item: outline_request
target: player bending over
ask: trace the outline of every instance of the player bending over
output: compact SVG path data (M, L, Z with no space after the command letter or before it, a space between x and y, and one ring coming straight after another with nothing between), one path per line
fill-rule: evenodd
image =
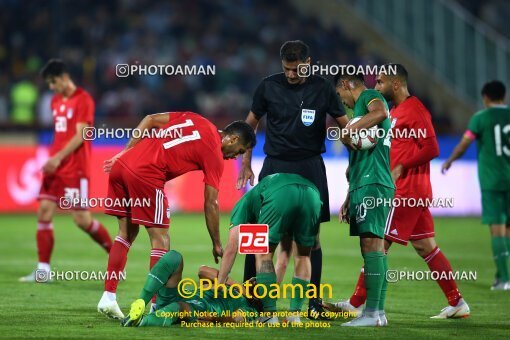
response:
M189 112L171 112L149 115L143 119L137 128L142 136L149 130L154 131L153 138L131 139L125 150L106 162L104 166L106 172L110 173L108 195L114 202L129 198L150 201L150 206L135 206L131 207L117 206L106 209L106 213L118 217L119 231L111 249L107 269L109 276L105 282L104 292L97 306L98 311L112 318L120 319L124 317L116 301L116 292L120 273L124 270L127 260L127 254L138 233L140 224L146 227L152 247L150 261L150 268L169 250L169 217L168 203L164 193L165 182L191 171L202 170L204 174L205 189L204 194L204 211L207 228L213 244L213 255L217 263L222 254L222 249L219 232L219 211L217 197L225 159L233 159L255 145L256 139L253 129L246 123L242 121L233 122L220 132L210 121L195 113Z
M136 326L140 327L149 326L170 326L182 320L189 322L199 321L212 322L252 322L261 310L260 300L247 298L245 291L241 297L225 295L220 291L216 292L212 289L202 291L203 298L198 290L193 296L185 298L180 293L177 288L182 278L182 273L184 264L182 256L178 251L171 250L162 257L151 270L138 299L133 302L128 316L120 324L125 327ZM200 279L214 280L218 274L217 269L201 266L198 274ZM145 307L155 294L158 308L154 312L144 315ZM228 279L225 284L230 285L237 283L232 280Z
M379 139L374 147L368 150L350 150L348 175L349 191L341 210L341 219L350 223L350 236L359 236L361 251L364 261L364 276L367 292L367 303L361 315L352 321L342 324L342 326L387 326L387 320L384 310L387 283L385 275L388 267L383 241L385 226L390 218L389 212L390 208L385 205L375 206L371 209L366 207L365 202L366 197L382 198L386 201L394 198L394 184L391 177L389 159L390 140L388 132L391 128L387 103L381 94L374 90L365 88L363 75L340 75L335 78L336 89L345 105L354 109L354 117L362 118L345 129L352 131L359 129L367 129L375 126L384 132L384 138ZM350 132L346 131L343 136L349 136Z
M50 261L54 244L53 225L52 220L57 208L57 202L62 202L62 198L73 205L59 208L70 208L74 222L77 226L88 234L99 245L108 253L112 245L112 241L106 229L99 221L94 219L86 206L75 205L73 200L80 198L80 202L86 200L89 190L91 142L83 140L83 132L85 128L94 125L94 102L91 96L83 89L76 86L71 78L63 61L52 58L41 71L41 75L55 94L50 102L55 126L54 140L50 150L51 157L43 167L43 181L38 198L39 202L37 230L36 238L39 263L37 267L38 271L50 272ZM35 271L30 274L18 280L22 282L35 282Z
M408 78L407 70L401 65L396 63L397 75L378 75L375 89L381 93L387 101L391 101L395 105L390 112L392 123L392 130L400 132L391 140L390 157L392 176L396 186L395 199L412 198L426 200L432 198L432 189L430 181L430 161L439 155L439 150L430 114L417 97L410 95L407 84ZM433 218L428 207L414 207L399 205L390 209L391 221L386 227L384 234L384 249L386 253L393 243L405 245L410 241L416 251L424 260L432 272L436 272L450 278L442 279L436 281L443 292L449 305L433 318L457 318L469 316L470 311L469 307L462 297L453 278L451 265L436 243ZM350 299L338 302L328 307L345 311L360 311L367 298L365 283L362 269L354 292ZM422 129L425 133L425 137L415 138L415 133Z
M234 263L238 249L239 235L239 225L248 223L267 224L269 228L269 254L255 254L256 260L256 282L260 285L265 285L268 292L277 281L273 260L275 250L283 235L287 235L296 242L296 247L294 275L292 281L294 288L294 295L290 303L290 311L296 313L288 317L287 321L293 323L300 323L300 314L311 275L310 253L318 232L320 217L321 205L320 194L315 185L300 175L281 173L277 173L266 177L242 197L237 203L232 212L228 243L223 253L218 279L220 283L224 283ZM268 293L262 300L263 312L276 312L276 306L277 298L271 298ZM277 316L265 317L262 321L268 323L278 323Z
M447 172L455 160L460 159L472 142L476 139L478 148L478 173L481 190L482 204L482 223L489 225L492 239L492 249L496 270L495 281L491 288L493 290L510 290L510 279L508 265L510 246L510 123L510 110L505 103L506 90L504 84L499 81L491 81L484 85L481 92L485 109L478 112L471 118L467 130L462 139L446 162L442 166L443 175Z

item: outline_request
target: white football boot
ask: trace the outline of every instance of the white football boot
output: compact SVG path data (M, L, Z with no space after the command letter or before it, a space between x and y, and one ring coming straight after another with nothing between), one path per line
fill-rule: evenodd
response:
M465 318L469 316L470 314L470 309L467 303L461 298L456 306L448 306L442 309L440 313L435 316L430 317L436 319L459 318Z
M382 326L382 324L377 312L363 312L361 315L354 319L348 322L341 324L341 326L354 327L377 327Z
M109 318L120 320L124 319L124 315L121 310L116 300L116 297L114 293L107 292L105 291L102 296L97 306L97 310Z

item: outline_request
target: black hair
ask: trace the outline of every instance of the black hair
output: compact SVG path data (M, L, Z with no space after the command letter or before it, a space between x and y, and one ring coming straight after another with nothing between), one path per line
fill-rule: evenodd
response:
M358 83L365 84L364 77L364 75L360 73L361 74L350 74L339 72L334 77L334 85L335 87L339 86L340 81L343 80L358 82Z
M226 126L223 130L226 134L231 135L236 135L240 137L241 143L245 146L249 148L253 148L256 144L256 137L254 129L250 125L244 121L238 120L240 121L235 121Z
M46 64L41 70L40 72L41 76L45 79L51 77L55 77L60 76L65 73L67 73L67 66L62 60L58 59L50 59Z
M406 69L402 64L394 63L389 63L384 65L385 68L388 75L391 76L397 77L402 83L407 84L408 78L408 73ZM396 74L392 73L393 69L397 70L396 71Z
M303 41L299 40L292 41L287 41L281 46L280 53L281 60L292 62L297 61L305 61L309 56L309 47Z
M485 95L489 100L494 101L500 101L504 99L506 94L506 90L505 86L502 82L497 80L492 80L494 81L487 82L483 87L481 91L482 96Z

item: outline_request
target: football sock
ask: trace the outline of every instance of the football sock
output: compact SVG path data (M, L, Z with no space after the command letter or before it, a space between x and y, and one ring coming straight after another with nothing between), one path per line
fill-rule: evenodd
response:
M258 295L263 296L261 299L263 306L264 312L276 312L276 306L277 298L270 297L271 285L276 283L276 275L273 271L273 273L256 273L256 279L257 285L265 285L267 294L263 297L264 290L258 288Z
M147 304L151 299L159 290L165 286L168 280L172 275L179 267L182 261L182 256L179 252L172 250L165 254L156 262L148 275L145 283L139 296ZM177 290L174 287L173 290Z
M292 277L293 292L294 294L292 298L291 296L290 307L290 311L292 312L297 311L301 311L306 295L306 293L308 289L308 285L310 281L301 279L296 277Z
M107 253L109 253L112 246L112 242L109 234L105 227L97 220L93 220L87 229L85 230L93 240L97 243L103 248L104 248Z
M314 249L312 250L310 255L311 267L311 276L310 283L312 284L316 287L316 291L319 291L321 281L322 265L322 250L323 249L319 248L318 249ZM309 302L309 306L314 303L314 299L310 299Z
M256 276L256 272L255 255L251 254L247 254L245 257L244 275L243 282L245 282L251 278Z
M383 260L384 256L382 252L378 251L374 252L370 252L363 254L364 260L364 278L366 289L367 295L367 299L366 303L365 312L370 313L374 312L378 310L381 296L381 291L384 279L384 267Z
M501 281L505 282L509 281L509 276L508 272L507 261L509 256L508 249L506 243L506 237L492 237L492 248L494 260L496 266L498 278Z
M366 291L364 279L364 269L362 266L360 273L355 289L353 294L350 298L349 301L351 305L357 308L365 303L366 299Z
M167 327L173 325L179 318L180 305L176 302L173 302L158 310L158 314L156 317L156 313L152 313L144 316L139 325L139 327L150 326L158 326L163 327L161 326Z
M167 254L167 250L162 248L153 248L151 249L150 258L150 269L152 269L159 259L165 255L166 252ZM155 294L152 298L152 302L155 303L156 303L156 296Z
M385 301L388 283L386 277L386 273L388 269L387 256L385 253L383 256L383 281L381 289L380 299L378 311L382 312L384 311Z
M118 279L123 271L125 267L127 260L127 255L131 245L128 241L117 235L110 250L108 261L107 269L108 277L105 283L105 291L115 293L116 291L119 280Z
M451 279L453 277L451 265L440 249L436 246L429 254L424 257L424 259L428 266L431 272L434 272L441 277L447 276L447 279L440 279L436 281L442 290L444 294L448 301L449 305L456 306L462 297L457 287L455 280Z
M51 221L38 221L37 226L36 238L37 244L38 256L38 260L40 264L47 264L49 269L49 265L54 243L53 225Z

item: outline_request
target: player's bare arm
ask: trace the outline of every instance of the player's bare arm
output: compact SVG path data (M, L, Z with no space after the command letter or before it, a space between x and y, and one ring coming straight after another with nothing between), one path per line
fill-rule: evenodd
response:
M215 260L215 264L219 262L218 257L222 257L223 251L221 244L219 229L219 215L218 194L218 190L211 186L206 184L204 191L204 210L207 228L213 244L213 255Z
M350 197L350 193L348 192L344 202L341 207L340 210L339 218L340 222L350 223L349 218L349 213Z
M459 143L460 144L457 144L449 158L443 163L441 171L444 175L448 171L454 161L462 157L471 144L474 140L475 139L470 136L466 135L464 135Z
M378 124L388 117L388 112L382 100L377 99L372 101L368 107L368 113L363 116L360 120L348 127L349 131L354 131L360 129L368 129Z
M236 187L238 190L245 187L248 181L253 187L254 181L254 174L251 168L252 149L247 149L242 158L242 164L241 169L238 176ZM246 119L246 121L254 130L256 132L258 124L259 124L259 120L254 113L250 111Z
M239 226L234 226L236 227L231 228L229 232L229 238L226 246L224 250L219 272L218 279L219 283L226 283L230 272L234 264L237 253L237 248L239 236Z
M143 132L150 130L154 128L159 128L168 123L169 121L169 113L159 113L155 114L148 115L142 119L142 120L136 128L139 131L141 131L140 136L144 136ZM140 137L136 138L132 137L129 141L124 150L123 150L110 159L105 161L103 165L103 169L105 173L109 173L112 167L116 160L131 148L137 144L141 139Z
M85 128L89 124L82 122L84 123L76 123L76 133L70 141L58 152L48 160L42 169L44 173L49 174L54 173L63 160L67 157L77 149L83 144L83 132Z

